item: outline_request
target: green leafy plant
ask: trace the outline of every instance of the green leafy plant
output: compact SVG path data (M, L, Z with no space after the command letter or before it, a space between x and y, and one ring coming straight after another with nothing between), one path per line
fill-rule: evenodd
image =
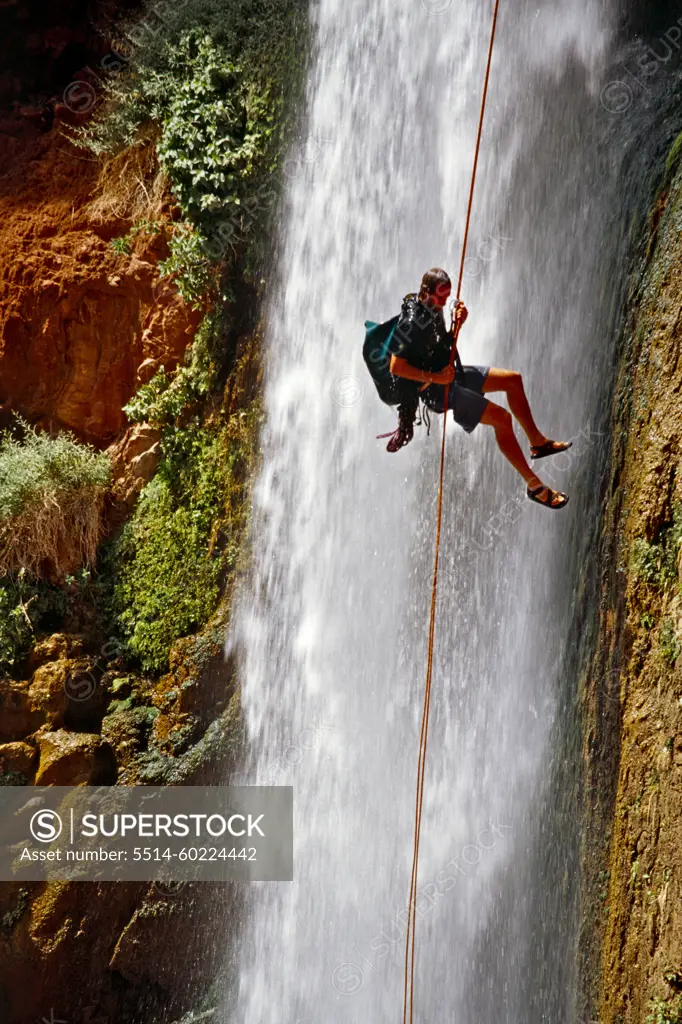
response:
M682 995L673 1002L666 1002L659 999L654 999L650 1000L651 1011L646 1018L646 1024L682 1024Z
M216 605L219 591L219 564L209 557L207 535L195 518L191 507L175 507L168 486L161 481L150 484L139 504L133 523L125 530L121 548L122 572L116 593L121 609L119 624L128 640L131 653L138 658L145 669L161 671L166 667L170 646L176 638L186 635L205 623Z
M682 646L676 634L674 623L670 618L666 618L661 625L659 635L659 648L661 655L666 663L671 667L674 665L682 650Z
M101 516L104 496L112 475L109 459L91 447L77 442L72 435L63 432L54 438L46 434L38 434L25 422L17 420L20 437L8 431L0 439L0 575L26 570L37 577L43 575L47 564L51 574L63 577L71 567L94 561L101 530Z
M5 670L12 668L21 657L27 652L33 639L35 622L37 617L35 604L37 595L27 585L22 575L17 581L7 578L0 582L0 665Z
M219 373L225 363L225 327L221 311L217 310L206 315L186 355L186 364L169 373L162 366L150 381L141 387L124 409L129 420L136 423L147 422L156 426L168 426L194 408L198 408L216 385Z
M204 249L204 240L200 234L188 224L181 224L176 229L169 242L169 255L167 259L159 263L159 272L161 277L172 275L179 292L186 302L190 303L196 308L200 307L205 296L215 279L209 260Z
M127 405L122 408L131 422L149 422L153 424L157 424L166 420L166 399L173 379L162 366L147 384L142 385L138 391Z
M172 642L204 626L216 608L227 575L234 569L246 518L243 493L255 445L257 414L254 410L232 419L224 428L206 429L195 423L183 428L171 426L164 430L162 441L164 455L155 479L144 489L132 519L124 528L116 547L116 576L114 606L118 627L127 641L129 653L148 671L164 671Z
M631 568L638 577L644 581L657 587L662 586L664 581L662 561L662 551L659 545L648 543L644 538L637 538L633 545L631 555Z
M66 577L65 586L58 586L33 578L23 569L17 573L0 578L0 668L5 672L10 672L19 664L29 651L37 634L45 628L52 630L60 626L65 616L73 614L80 601L91 599L92 582L86 570Z
M640 579L658 589L664 589L666 585L678 578L677 562L682 541L682 509L677 504L673 510L672 521L663 526L651 544L643 538L636 539L631 549L630 568Z
M229 327L229 315L224 307L218 306L205 316L195 336L190 350L187 355L187 359L195 389L202 395L211 392L220 382L222 373L226 368L229 355L228 337ZM234 301L233 295L230 301Z
M135 144L144 126L153 123L157 130L157 154L183 216L185 226L173 241L169 272L178 272L178 285L194 302L209 283L202 260L217 264L245 245L257 245L258 230L278 197L275 175L285 150L287 97L301 90L304 79L307 6L302 0L260 0L256 7L247 0L191 0L182 5L161 1L129 31L135 42L128 70L115 76L105 87L104 115L85 128L80 141L98 153L115 151ZM152 31L151 22L163 22L163 32ZM126 252L131 242L128 235L118 250Z
M207 389L203 383L194 373L191 366L181 366L170 378L162 368L145 387L141 389L130 404L124 408L126 413L133 422L145 421L158 426L166 425L174 421L206 395Z
M113 239L110 241L110 245L117 254L122 255L130 255L132 251L130 240L128 236L122 236Z
M214 214L225 204L237 201L253 168L253 161L258 151L258 128L250 123L242 66L229 58L223 48L215 44L210 36L194 29L182 34L176 53L183 66L183 87L171 97L158 149L160 162L172 178L176 195L183 210L201 219L207 211Z
M118 237L111 240L110 245L119 255L131 255L133 243L135 237L140 234L148 236L152 236L159 233L162 228L161 222L151 220L146 218L142 218L131 228L127 235Z

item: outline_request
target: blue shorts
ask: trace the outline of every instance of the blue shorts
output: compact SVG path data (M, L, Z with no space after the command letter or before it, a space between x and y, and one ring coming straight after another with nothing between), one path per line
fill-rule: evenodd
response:
M452 411L454 420L468 433L472 432L479 423L489 401L483 394L483 389L490 367L477 365L463 366L463 374L457 374L450 388L448 406ZM422 393L423 402L431 410L438 413L443 413L445 388L441 385L432 385Z

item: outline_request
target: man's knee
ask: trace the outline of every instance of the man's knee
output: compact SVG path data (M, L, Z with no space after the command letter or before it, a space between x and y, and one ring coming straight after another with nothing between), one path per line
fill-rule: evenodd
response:
M505 408L490 401L489 402L483 414L481 422L492 426L497 431L502 431L513 430L511 413Z

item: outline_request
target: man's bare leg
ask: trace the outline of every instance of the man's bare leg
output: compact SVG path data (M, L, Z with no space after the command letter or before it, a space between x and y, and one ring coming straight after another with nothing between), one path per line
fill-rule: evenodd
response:
M502 391L506 393L509 406L511 411L522 427L533 447L538 447L548 442L548 438L540 432L534 420L525 391L521 374L515 371L496 368L491 368L486 378L483 388L484 393Z
M514 432L511 414L503 407L489 401L480 421L482 424L491 425L494 429L498 446L503 454L522 477L530 490L534 490L545 487L538 495L540 500L554 506L563 504L564 495L547 487L533 471L526 460Z

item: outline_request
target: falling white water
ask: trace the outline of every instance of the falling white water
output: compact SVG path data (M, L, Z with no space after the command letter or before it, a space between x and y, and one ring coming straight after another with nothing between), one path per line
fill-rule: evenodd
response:
M279 252L279 279L270 304L264 458L255 496L253 576L237 610L229 643L239 654L251 753L249 780L295 786L295 881L252 886L238 952L237 979L224 1004L232 1024L394 1024L402 1019L404 912L409 886L418 741L425 668L440 423L392 456L374 436L395 426L395 413L379 402L361 359L364 320L391 317L428 267L443 266L456 278L492 8L490 0L322 0L314 7L315 47L308 92L307 142L294 157ZM559 890L578 868L541 812L562 703L576 681L562 677L586 506L609 345L599 334L609 295L609 207L613 186L597 155L605 121L597 83L607 56L609 26L598 0L502 0L463 296L471 312L459 344L464 361L520 369L540 427L552 437L577 437L571 455L540 464L572 498L567 510L556 514L526 502L522 483L498 452L488 427L468 436L449 423L436 657L420 862L416 1020L425 1024L572 1022L571 907L567 896L564 920L553 920L544 886ZM554 867L540 878L532 865L546 852Z

